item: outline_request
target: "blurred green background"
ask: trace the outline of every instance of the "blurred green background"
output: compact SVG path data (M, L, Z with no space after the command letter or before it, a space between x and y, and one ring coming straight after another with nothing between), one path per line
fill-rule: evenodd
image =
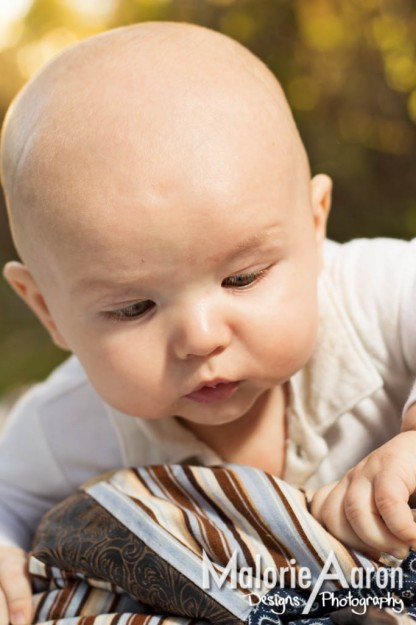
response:
M342 241L361 236L390 236L408 238L416 235L416 168L414 162L416 139L416 4L411 0L265 0L0 0L0 115L3 116L12 97L39 67L60 50L78 40L111 27L149 20L189 21L219 30L242 42L263 60L280 79L287 94L309 154L313 172L326 172L334 179L334 200L328 236ZM67 355L54 347L45 332L2 280L0 288L0 395L43 377ZM16 257L10 238L2 197L0 215L0 263Z

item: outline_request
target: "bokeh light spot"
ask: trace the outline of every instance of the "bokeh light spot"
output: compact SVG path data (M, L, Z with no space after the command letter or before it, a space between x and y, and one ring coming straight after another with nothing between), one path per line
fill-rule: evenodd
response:
M3 24L19 20L23 18L28 11L32 4L32 0L0 0L0 23Z
M399 48L406 40L406 35L407 31L405 22L392 15L382 15L373 19L370 26L370 38L375 46L382 50L386 50Z
M309 77L306 76L302 77L297 77L290 82L287 88L287 94L291 105L296 109L305 111L312 110L317 104L319 97L318 89L315 81Z
M416 89L410 93L410 94L407 101L407 108L410 119L415 123L416 123Z
M74 10L88 18L93 18L91 19L106 17L112 14L118 4L117 0L66 0L66 3L71 10Z
M416 64L413 57L403 54L395 54L393 53L386 56L385 61L387 80L391 87L399 91L408 91L416 85Z
M29 43L23 46L19 51L17 57L18 65L22 75L25 79L29 79L41 66L47 62L54 56L63 49L79 40L75 33L64 27L52 30L45 36L38 40Z
M242 42L247 43L255 33L256 29L256 24L252 16L245 12L240 10L232 10L228 12L221 18L220 23L222 32Z

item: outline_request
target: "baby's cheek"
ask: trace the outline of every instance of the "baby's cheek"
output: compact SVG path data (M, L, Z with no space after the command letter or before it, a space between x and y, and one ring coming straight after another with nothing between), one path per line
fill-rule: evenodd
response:
M123 336L119 341L114 339L98 342L94 347L82 349L78 355L91 383L99 395L114 408L123 412L137 416L141 416L144 410L152 416L159 413L159 403L158 398L162 399L160 390L164 385L162 380L163 364L161 357L161 350L157 350L153 353L135 341L132 335L126 341Z
M261 347L259 342L257 348L259 358L263 360L264 364L277 379L288 378L304 367L311 357L317 338L317 314L313 307L307 315L301 308L289 310L286 314L276 315L275 323L268 324L264 323L259 329L259 335L261 335Z

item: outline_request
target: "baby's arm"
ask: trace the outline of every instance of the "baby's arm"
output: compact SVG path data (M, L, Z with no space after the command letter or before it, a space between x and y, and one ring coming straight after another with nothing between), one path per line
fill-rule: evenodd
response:
M21 550L28 551L31 547L33 535L43 515L54 505L74 492L80 484L106 471L122 466L125 461L123 443L125 434L121 427L126 427L128 434L133 431L138 437L134 439L134 464L149 464L150 454L146 455L148 445L147 438L140 436L140 431L130 417L117 420L106 404L102 401L89 384L77 360L71 357L53 373L51 377L27 392L17 403L7 421L7 426L0 440L0 546L13 546L21 549L14 552L14 565L20 569L23 584L25 569ZM0 566L0 570L7 571L12 565L8 558ZM11 555L6 551L0 551L0 560L2 554Z
M371 453L353 468L339 481L320 488L313 494L311 507L312 513L331 533L350 546L377 557L384 552L403 559L410 548L416 548L416 524L409 503L409 498L416 489L416 430L406 428L416 415L416 410L412 408L412 414L405 415L401 433Z
M24 420L17 417L17 423L12 424L0 441L0 625L29 625L32 621L32 593L27 568L27 554L26 549L30 548L32 533L36 527L38 517L42 515L42 511L37 509L39 504L37 493L30 490L37 483L36 458L36 444L34 443L31 450L27 448L28 442L32 436L39 441L39 433L34 431L37 416L34 411L23 433L20 423ZM26 479L26 488L22 487Z
M27 553L18 547L10 546L0 546L0 625L8 625L10 622L13 625L29 625L32 621L32 596L31 587L27 571Z
M18 404L8 419L7 426L0 440L0 625L30 625L32 618L32 594L27 571L27 552L30 548L33 534L41 517L55 502L68 494L59 487L58 479L63 483L59 468L54 462L38 413L37 391L31 391Z

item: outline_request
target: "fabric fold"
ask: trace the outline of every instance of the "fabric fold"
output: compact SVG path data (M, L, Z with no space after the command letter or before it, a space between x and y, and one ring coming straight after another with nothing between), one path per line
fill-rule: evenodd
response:
M349 609L351 619L369 617L376 609L385 618L392 616L402 625L413 622L416 587L416 559L413 554L399 567L388 567L347 548L327 532L308 512L304 493L273 476L254 468L229 464L218 466L161 465L121 470L88 483L79 491L52 509L44 518L37 531L30 560L30 570L34 586L35 624L58 620L63 625L98 625L123 622L135 625L202 625L208 623L214 625L331 624Z

